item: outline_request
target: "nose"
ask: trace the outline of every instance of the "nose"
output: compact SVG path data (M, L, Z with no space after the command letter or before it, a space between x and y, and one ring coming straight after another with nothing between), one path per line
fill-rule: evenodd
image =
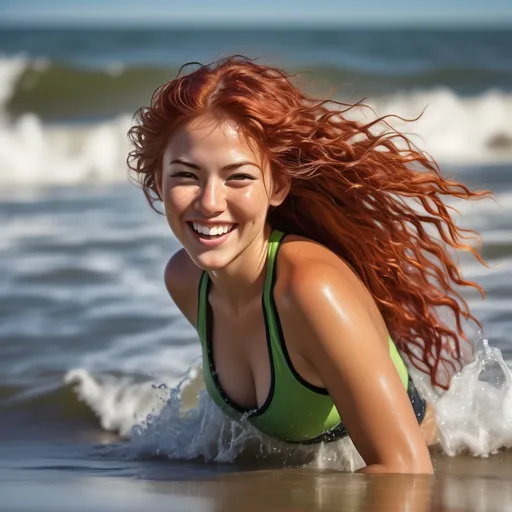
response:
M214 180L208 180L202 188L199 200L199 206L202 213L207 216L212 216L225 210L226 204L223 189L221 184Z

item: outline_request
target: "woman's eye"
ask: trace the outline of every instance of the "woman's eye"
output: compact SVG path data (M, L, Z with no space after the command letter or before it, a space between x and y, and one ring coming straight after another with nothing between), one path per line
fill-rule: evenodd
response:
M197 176L191 172L181 171L179 172L178 172L171 174L171 177L180 178L193 179L197 179Z
M247 174L240 173L238 173L229 177L229 180L234 180L238 181L245 180L252 180L256 179L252 176Z

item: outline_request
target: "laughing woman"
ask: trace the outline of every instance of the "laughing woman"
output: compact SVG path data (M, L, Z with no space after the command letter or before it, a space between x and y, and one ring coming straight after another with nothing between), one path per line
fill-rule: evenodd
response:
M212 400L230 417L237 418L244 414L261 432L290 443L328 442L349 435L365 462L364 472L432 473L428 444L435 433L433 412L417 391L402 358L429 375L434 386L447 387L450 374L463 364L462 318L475 320L455 286L480 287L463 279L448 250L471 250L462 240L466 234L454 224L443 201L444 195L468 200L484 196L456 182L443 178L434 162L410 145L402 134L389 130L377 134L374 130L383 120L364 124L348 119L349 106L310 98L297 89L285 72L234 56L173 79L156 90L150 106L141 108L130 134L134 147L128 160L150 203L162 200L169 227L184 247L168 260L164 281L173 300L198 332L202 347L205 383ZM452 310L457 328L444 324L435 311L440 305ZM437 229L437 238L426 231L427 224Z

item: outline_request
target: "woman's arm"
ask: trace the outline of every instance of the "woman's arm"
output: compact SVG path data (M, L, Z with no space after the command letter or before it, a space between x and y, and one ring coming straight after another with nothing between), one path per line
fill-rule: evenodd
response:
M300 266L289 275L277 305L286 339L293 339L301 352L318 374L332 397L353 442L367 465L362 471L368 473L432 473L433 469L428 450L407 394L389 355L388 339L384 339L376 324L368 305L368 295L361 282L335 266L319 261Z
M196 326L197 308L197 296L200 277L202 271L192 261L184 249L179 249L169 260L165 268L164 275L164 279L167 290L177 307L194 327Z

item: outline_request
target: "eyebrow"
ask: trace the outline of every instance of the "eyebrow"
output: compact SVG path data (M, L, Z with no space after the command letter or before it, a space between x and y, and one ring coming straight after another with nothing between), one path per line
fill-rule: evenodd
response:
M260 167L253 162L249 161L241 161L226 165L222 169L223 171L228 170L228 171L237 169L237 168L248 165L254 166L260 169ZM175 159L170 162L170 164L181 164L196 170L201 170L201 167L191 162L185 160L179 159Z

